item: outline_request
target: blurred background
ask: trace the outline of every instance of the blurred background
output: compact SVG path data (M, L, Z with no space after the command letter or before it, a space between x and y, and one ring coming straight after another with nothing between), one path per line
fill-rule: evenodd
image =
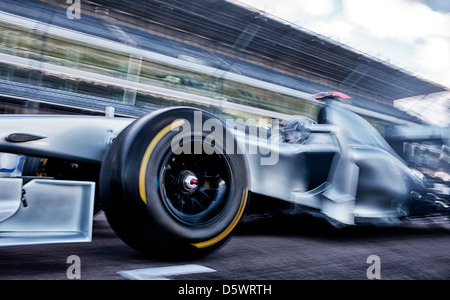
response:
M0 114L80 114L103 115L106 107L114 106L117 116L139 117L156 109L172 106L187 105L202 108L221 118L257 118L266 120L268 125L272 119L285 119L293 115L300 115L315 119L324 102L311 96L320 92L337 91L350 95L351 99L340 99L343 106L359 114L372 123L409 165L449 182L450 92L448 87L396 66L392 63L307 29L255 7L237 1L207 0L184 1L178 0L140 0L132 1L106 0L21 0L0 0Z

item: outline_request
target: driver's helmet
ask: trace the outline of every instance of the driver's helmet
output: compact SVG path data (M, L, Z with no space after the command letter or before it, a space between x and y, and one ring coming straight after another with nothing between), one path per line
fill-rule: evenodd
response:
M308 138L310 134L310 126L317 123L308 117L296 116L286 122L284 128L284 138L286 143L297 144L304 142Z

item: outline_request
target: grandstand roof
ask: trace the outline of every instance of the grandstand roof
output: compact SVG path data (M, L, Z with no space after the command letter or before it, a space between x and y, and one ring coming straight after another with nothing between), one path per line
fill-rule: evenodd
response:
M261 12L223 0L140 0L130 1L108 0L91 0L87 3L108 7L111 12L120 12L124 18L131 16L135 21L144 22L153 28L158 27L160 31L187 42L202 46L204 48L222 52L237 58L259 64L328 86L332 89L337 89L391 105L393 100L448 90L444 87L429 81L385 62L332 40Z

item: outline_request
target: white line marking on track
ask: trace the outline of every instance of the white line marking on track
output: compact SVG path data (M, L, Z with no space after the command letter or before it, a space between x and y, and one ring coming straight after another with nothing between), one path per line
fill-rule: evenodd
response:
M120 275L128 279L135 280L171 280L166 276L171 276L189 274L199 273L216 272L214 269L199 265L193 264L187 264L189 265L170 266L166 267L150 268L139 269L122 271L116 272Z

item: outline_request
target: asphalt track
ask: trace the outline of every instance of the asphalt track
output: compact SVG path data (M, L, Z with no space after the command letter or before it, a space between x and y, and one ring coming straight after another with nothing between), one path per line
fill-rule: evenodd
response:
M199 280L308 280L368 280L368 273L373 276L377 271L380 280L450 280L450 224L416 225L403 225L398 227L380 228L369 227L361 228L334 229L323 223L310 218L300 217L291 217L280 219L269 219L246 222L241 226L238 233L221 249L203 258L192 261L167 261L153 260L141 255L123 243L111 229L103 213L95 217L92 243L27 246L0 248L0 280L70 280L129 280L120 272L139 269L158 270L179 270L174 272L162 273L160 277L150 277L146 279ZM187 265L194 266L194 272L181 271ZM195 268L203 268L210 271L203 273ZM372 257L378 257L376 264ZM74 256L79 260L72 260Z

